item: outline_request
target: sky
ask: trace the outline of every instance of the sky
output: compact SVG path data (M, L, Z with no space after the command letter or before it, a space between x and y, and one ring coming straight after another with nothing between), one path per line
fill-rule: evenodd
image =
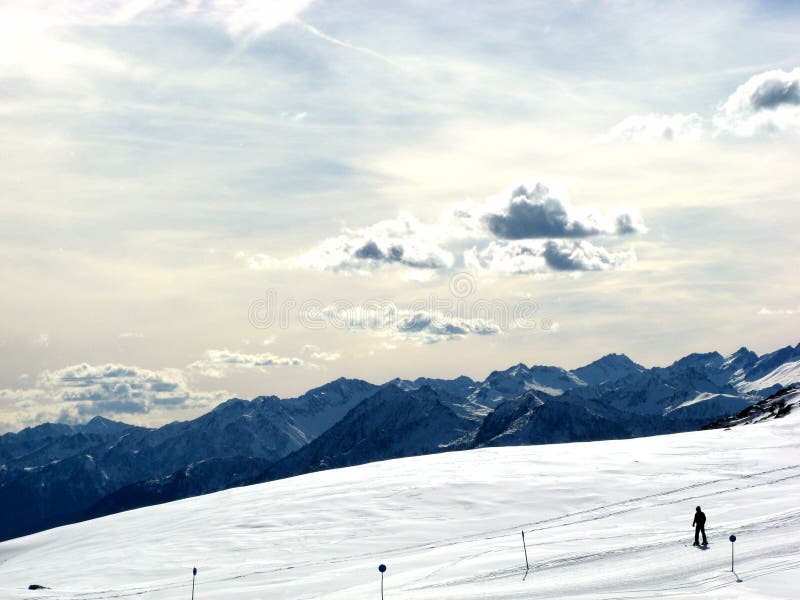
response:
M149 426L200 415L226 398L276 394L287 398L341 376L382 382L395 378L484 376L521 362L575 368L610 352L625 353L644 366L667 365L689 352L732 352L744 345L760 353L799 342L800 168L800 6L790 2L444 2L284 0L143 0L127 2L0 2L0 433L47 421L81 423L96 415Z

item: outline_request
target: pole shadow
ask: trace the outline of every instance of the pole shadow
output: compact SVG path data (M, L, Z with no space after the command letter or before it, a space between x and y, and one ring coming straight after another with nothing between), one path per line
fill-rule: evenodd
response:
M732 571L732 572L736 578L736 581L739 583L743 582L743 581L738 575L735 571Z
M525 574L522 581L525 581L529 573L529 568L526 568Z

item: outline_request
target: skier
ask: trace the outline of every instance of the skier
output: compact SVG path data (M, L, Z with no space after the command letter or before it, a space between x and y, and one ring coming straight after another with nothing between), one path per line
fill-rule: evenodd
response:
M694 546L699 546L699 536L702 532L703 542L704 546L708 544L704 527L706 522L706 515L701 511L701 507L697 505L696 511L692 525L695 526L695 531Z

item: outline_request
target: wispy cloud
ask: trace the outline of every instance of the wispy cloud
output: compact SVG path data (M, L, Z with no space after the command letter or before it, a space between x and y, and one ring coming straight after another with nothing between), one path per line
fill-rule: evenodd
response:
M470 336L490 336L502 334L502 328L488 319L463 315L450 314L442 311L420 310L413 307L398 307L390 302L369 307L337 306L331 305L314 315L315 319L324 319L335 328L363 331L377 337L400 341L406 341L421 345L433 344L446 341L461 340Z
M788 316L798 314L800 314L800 306L793 308L782 308L774 309L763 307L759 310L757 314L761 316Z
M369 48L356 45L329 35L321 31L312 25L297 18L296 22L306 31L319 38L338 46L358 52L386 63L394 67L398 67L399 65L387 57Z
M221 378L238 370L265 370L272 367L300 367L306 364L304 360L298 357L286 357L271 353L246 353L233 351L226 349L211 349L205 351L202 358L189 364L188 369L208 377Z
M337 352L331 352L323 351L319 346L313 345L304 345L301 350L303 354L313 360L319 360L327 362L335 361L340 359L342 355Z
M144 333L140 332L123 332L118 335L119 338L124 339L131 339L140 340L145 338Z
M706 123L700 115L695 113L687 114L677 113L672 115L654 114L628 116L598 139L599 142L629 141L638 143L698 141L703 138L706 132Z
M46 333L41 333L33 339L31 343L35 346L41 348L47 348L50 344L50 335Z

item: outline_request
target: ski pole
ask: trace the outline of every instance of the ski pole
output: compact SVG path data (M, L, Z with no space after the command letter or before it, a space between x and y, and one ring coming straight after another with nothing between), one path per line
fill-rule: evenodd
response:
M526 565L526 571L530 570L529 569L529 565L525 540L524 530L520 533L522 534L522 538L525 557Z
M381 574L381 600L385 599L384 598L384 574L387 568L385 564L380 564L379 566L379 570Z
M194 600L195 580L195 578L197 573L197 569L195 566L193 569L193 573L192 592L192 600Z
M734 572L734 543L737 539L735 535L731 535L729 539L732 545L731 546L731 572Z

